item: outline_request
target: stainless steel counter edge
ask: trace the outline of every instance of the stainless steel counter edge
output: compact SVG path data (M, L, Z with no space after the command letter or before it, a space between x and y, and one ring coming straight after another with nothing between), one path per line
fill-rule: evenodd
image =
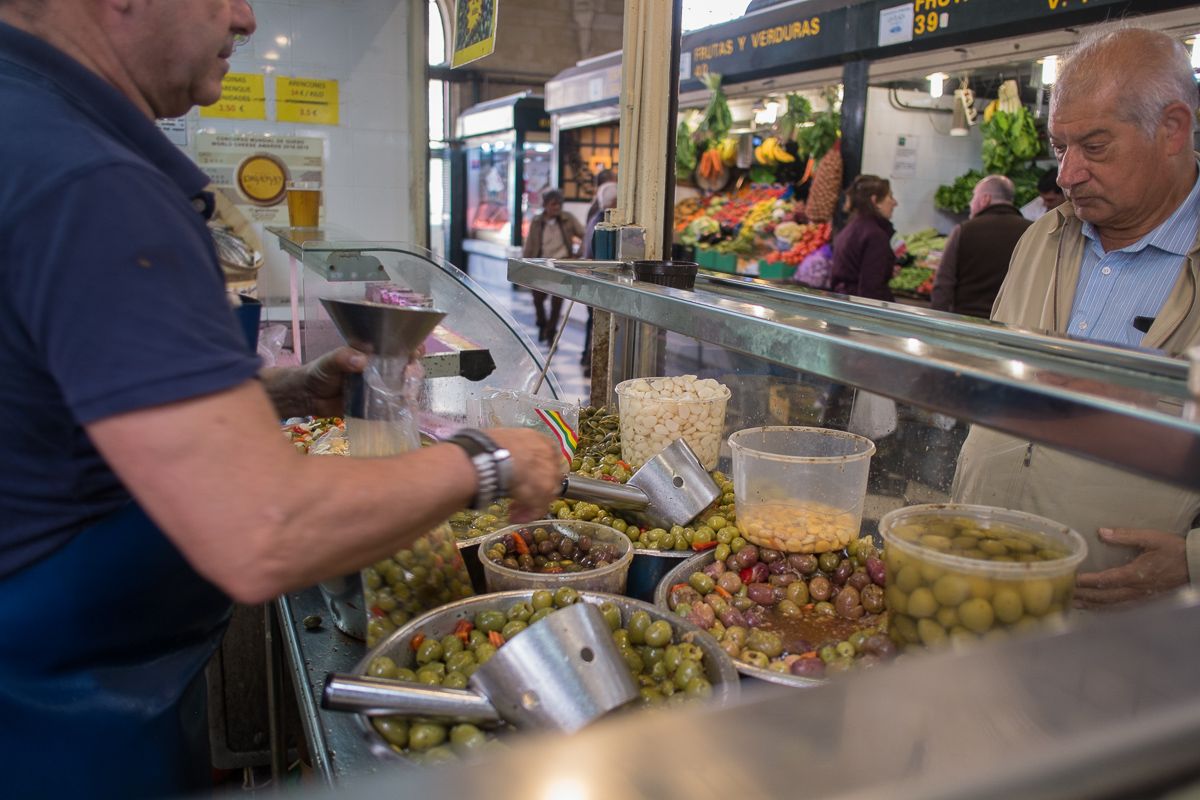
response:
M382 764L369 750L352 714L322 710L320 700L326 675L330 672L349 672L367 651L365 645L343 634L335 628L318 589L312 588L278 597L275 602L284 643L286 665L290 669L314 769L327 784L333 785L348 777L357 777L375 772ZM320 628L309 631L302 622L308 615L318 615L324 620Z
M730 289L721 280L700 280L695 291L682 291L634 281L614 262L554 262L510 259L509 278L514 282L762 359L884 395L1037 442L1067 449L1189 488L1200 488L1200 418L1188 402L1186 364L1159 356L1080 343L994 325L955 321L946 315L916 314L876 303L851 301L827 294L765 292L749 303L742 284Z

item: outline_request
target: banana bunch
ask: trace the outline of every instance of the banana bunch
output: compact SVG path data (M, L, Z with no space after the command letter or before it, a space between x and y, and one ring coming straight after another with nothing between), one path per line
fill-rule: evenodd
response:
M1014 80L1006 80L1000 87L998 93L998 99L992 101L984 110L984 122L990 122L997 111L1003 111L1007 113L1015 114L1023 107L1021 102L1017 85Z
M777 137L769 137L755 148L755 157L758 163L768 166L785 163L795 162L795 157L788 153Z
M721 159L724 165L728 167L735 166L737 161L738 141L736 137L725 137L720 142L718 146Z

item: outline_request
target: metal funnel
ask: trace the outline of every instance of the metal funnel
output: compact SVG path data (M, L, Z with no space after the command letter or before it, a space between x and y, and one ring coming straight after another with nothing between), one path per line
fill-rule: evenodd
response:
M388 357L408 356L420 345L447 314L441 311L360 301L321 298L321 302L342 336L350 346L367 354Z

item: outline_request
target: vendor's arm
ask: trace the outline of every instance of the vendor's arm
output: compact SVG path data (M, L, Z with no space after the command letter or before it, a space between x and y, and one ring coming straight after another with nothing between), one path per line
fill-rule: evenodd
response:
M340 416L343 412L343 385L346 374L361 373L367 364L364 354L347 347L341 347L308 364L298 367L274 367L261 369L259 376L279 418L302 416Z
M252 380L227 391L110 417L87 425L88 435L141 505L199 572L241 602L254 603L332 576L346 574L401 549L469 503L476 490L476 471L463 449L447 443L395 457L370 459L306 456L297 452L279 432L275 412L261 386ZM531 430L495 430L488 434L513 453L513 498L528 519L534 508L542 511L557 494L563 463L551 439Z
M1075 599L1076 605L1087 608L1103 608L1151 598L1177 589L1198 578L1196 569L1200 546L1196 530L1185 536L1163 531L1128 528L1101 528L1098 532L1100 539L1106 543L1140 549L1140 554L1127 564L1093 573L1082 573L1077 576Z

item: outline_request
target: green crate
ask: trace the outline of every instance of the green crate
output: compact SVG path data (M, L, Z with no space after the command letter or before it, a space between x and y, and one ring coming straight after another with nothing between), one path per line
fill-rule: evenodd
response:
M759 277L764 279L773 280L786 280L791 278L795 271L795 265L784 262L769 262L764 259L759 259Z
M695 258L697 264L702 267L711 267L717 254L711 248L705 247L697 247Z
M737 256L733 254L714 253L709 268L718 271L728 273L737 273Z

